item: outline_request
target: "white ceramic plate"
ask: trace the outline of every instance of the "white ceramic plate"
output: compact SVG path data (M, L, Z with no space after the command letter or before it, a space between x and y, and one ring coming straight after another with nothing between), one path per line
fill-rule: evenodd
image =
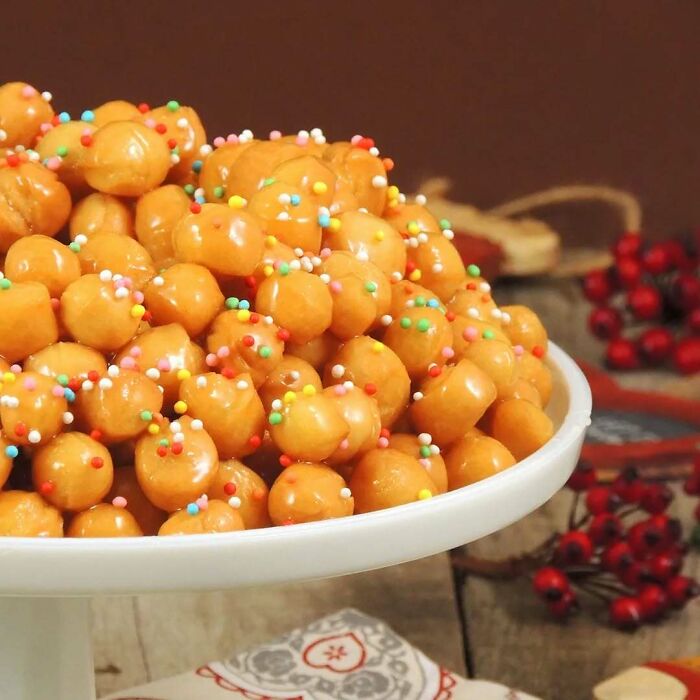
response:
M215 535L101 539L46 539L0 538L0 595L33 596L64 596L180 590L220 589L340 575L387 566L437 553L480 538L513 523L548 500L566 481L577 461L586 426L590 423L591 396L588 384L576 364L552 342L547 361L554 374L554 391L548 411L558 429L550 442L533 455L504 472L473 485L434 498L378 512L307 524Z

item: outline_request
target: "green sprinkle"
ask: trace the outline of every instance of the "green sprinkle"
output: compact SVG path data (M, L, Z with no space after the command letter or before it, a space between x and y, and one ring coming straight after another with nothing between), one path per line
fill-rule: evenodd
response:
M68 247L71 251L75 253L79 253L81 249L81 246L77 243L73 241L68 246Z
M477 277L481 275L481 273L480 269L477 265L473 264L471 264L467 266L466 270L468 274L472 277Z
M171 154L178 155L179 155L180 149L179 151L179 146L175 146L172 150L171 148Z
M400 320L400 324L401 328L406 329L410 328L411 324L411 320L407 317L402 317Z
M272 412L269 416L269 423L272 425L277 425L281 423L282 421L282 417L281 413L277 412Z
M483 338L488 339L493 339L494 337L494 333L492 330L488 329L483 332Z
M427 304L425 297L421 296L417 296L414 301L415 306L419 307L423 307Z
M180 107L180 105L178 101L174 100L169 100L171 101L168 101L166 106L169 111L173 112L177 111Z
M59 146L56 151L56 154L60 157L65 157L68 153L68 148L65 146Z
M184 187L184 191L189 195L193 194L195 190L194 186L191 184L186 184Z
M420 453L421 457L426 458L430 457L431 454L430 447L426 445L422 445L420 448Z
M273 184L274 184L275 180L276 182L275 178L267 178L263 180L263 187L266 187Z
M64 374L61 374L56 377L57 382L62 386L65 387L69 384L69 379L68 375Z
M451 229L451 224L449 220L444 218L439 221L439 225L441 229L442 230Z
M377 285L376 283L372 281L368 281L365 285L365 289L370 293L374 293L377 289Z
M214 188L214 193L215 197L220 198L224 196L225 191L224 187L220 186L218 186Z
M239 305L239 299L235 297L230 297L226 299L225 304L226 308L230 310L233 309L237 309Z
M153 417L152 412L147 410L143 410L140 414L140 418L142 421L149 422L151 421Z
M164 438L159 441L159 445L163 447L169 447L170 443L170 441L166 438Z
M430 323L428 319L420 319L417 323L416 327L419 332L424 332L428 331L430 327Z
M278 270L281 276L286 276L289 274L290 270L289 264L286 262L282 262L279 266Z
M12 285L9 279L3 278L4 279L0 279L0 289L6 290L10 289Z
M258 353L262 358L266 359L270 357L271 353L271 348L264 345L259 348Z

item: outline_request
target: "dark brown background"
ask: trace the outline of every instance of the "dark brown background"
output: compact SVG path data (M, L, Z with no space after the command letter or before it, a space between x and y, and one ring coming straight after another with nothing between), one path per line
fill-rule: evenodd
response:
M484 208L548 186L576 182L603 183L628 189L642 199L649 232L659 234L700 224L700 44L700 3L690 0L613 0L603 1L505 0L381 3L303 2L215 3L183 1L142 3L132 0L119 2L14 3L4 7L3 37L0 43L0 80L23 79L54 92L56 108L76 112L114 97L159 104L172 97L198 108L212 136L249 127L264 134L270 129L295 130L320 124L336 140L360 132L374 136L384 153L396 157L398 184L411 189L427 174L446 174L455 179L457 196ZM553 222L580 240L612 236L613 219L607 212L579 210L549 213Z

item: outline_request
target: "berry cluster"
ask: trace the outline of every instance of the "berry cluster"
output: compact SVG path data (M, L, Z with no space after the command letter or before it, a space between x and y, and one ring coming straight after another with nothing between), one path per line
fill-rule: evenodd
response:
M583 292L587 299L596 305L589 315L589 328L595 336L607 342L606 362L614 369L635 369L644 366L657 366L671 360L678 372L688 374L700 371L700 231L687 241L673 240L646 244L640 234L629 232L624 234L613 244L614 264L611 268L589 272L583 279ZM643 328L634 339L622 335L623 327L632 325ZM677 337L669 328L671 322L685 328Z
M694 460L693 471L684 484L684 492L690 496L700 496L700 455ZM691 535L690 540L695 547L700 548L700 502L698 502L694 512L696 523Z
M609 485L599 484L593 467L582 462L567 484L576 494L567 532L551 538L541 560L544 564L534 572L533 587L557 619L564 619L579 608L577 589L604 600L608 605L610 623L621 629L632 630L644 623L659 621L671 608L680 609L692 598L700 594L700 588L695 580L680 574L688 545L683 541L681 523L666 513L674 495L666 484L646 482L640 479L634 467L626 469ZM700 460L689 486L700 493ZM580 517L577 511L580 500L585 504L585 511Z

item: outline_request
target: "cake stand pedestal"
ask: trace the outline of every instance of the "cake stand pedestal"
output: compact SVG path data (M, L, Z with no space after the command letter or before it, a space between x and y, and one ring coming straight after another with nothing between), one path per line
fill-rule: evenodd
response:
M566 482L577 462L592 408L589 386L576 364L552 342L546 359L553 374L553 394L547 409L557 431L544 447L509 469L477 483L433 498L381 511L315 523L213 535L100 539L66 539L0 538L0 700L95 700L89 617L91 595L132 595L149 592L215 590L297 581L349 574L393 565L441 552L486 536L522 518L548 500Z

